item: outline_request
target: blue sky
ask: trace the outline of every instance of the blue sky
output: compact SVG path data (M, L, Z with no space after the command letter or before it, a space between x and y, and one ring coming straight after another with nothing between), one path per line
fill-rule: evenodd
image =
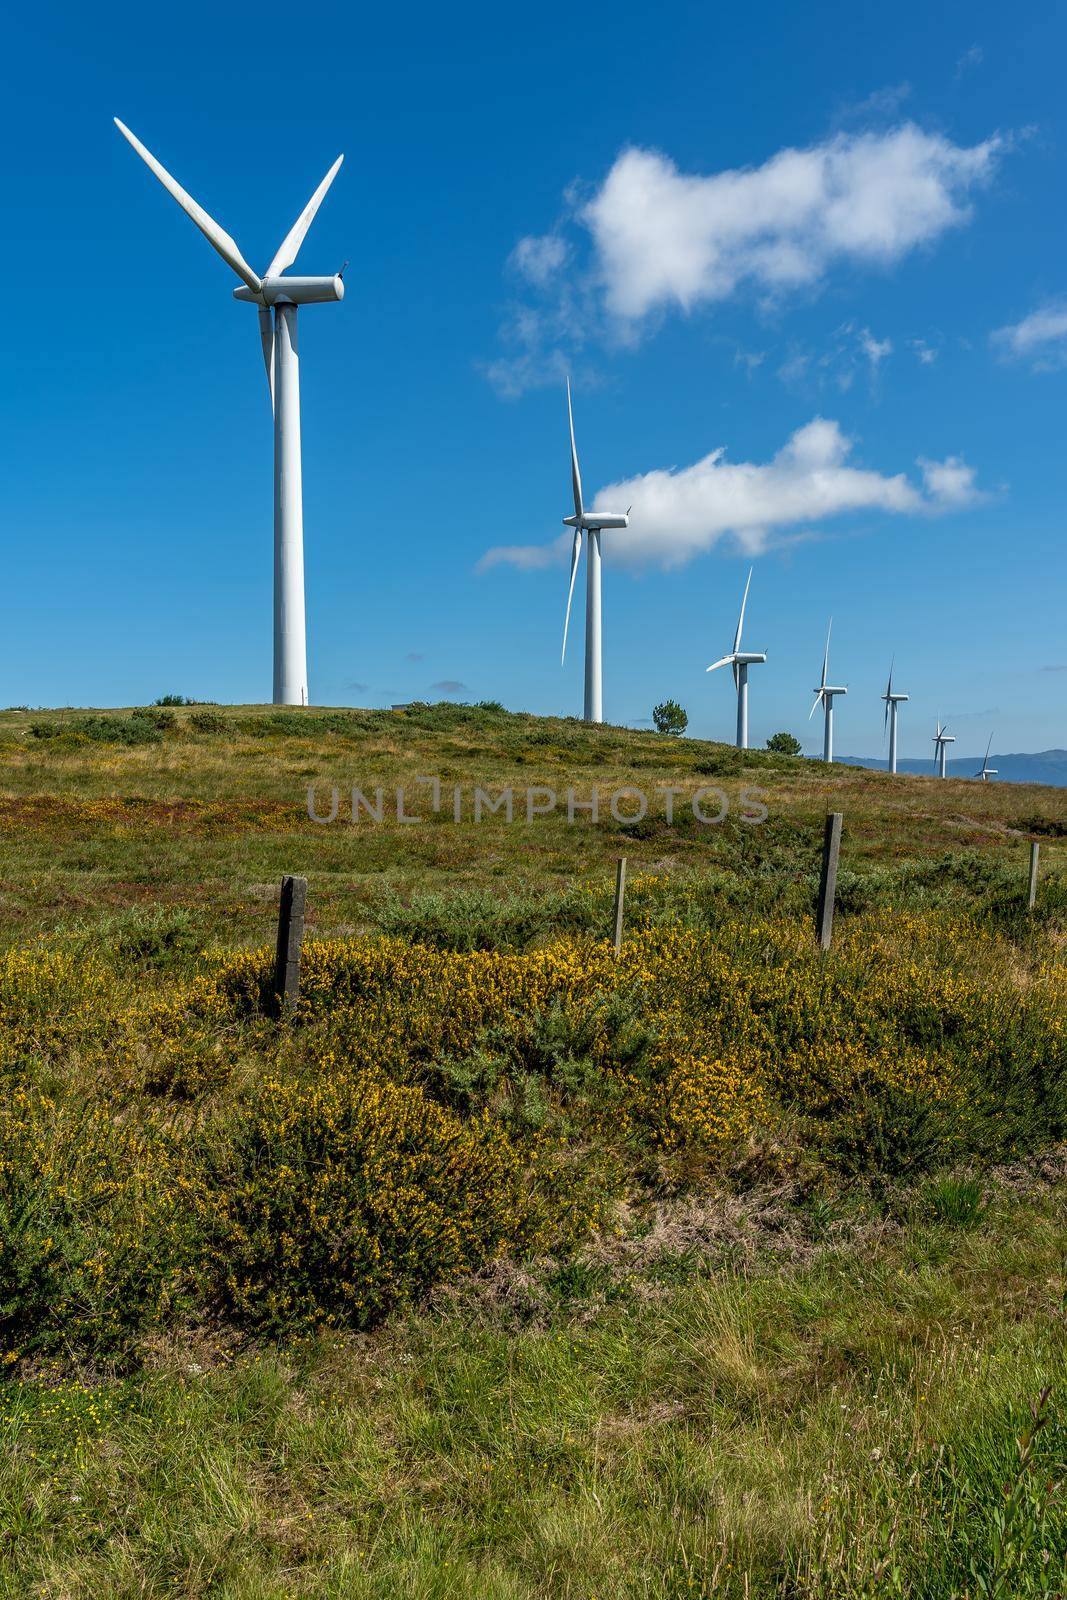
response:
M345 303L301 313L305 521L311 693L316 703L367 704L450 695L550 713L581 712L581 627L562 671L558 656L568 569L559 520L570 508L562 372L571 371L586 497L615 484L636 506L628 541L605 547L605 715L637 724L668 694L689 708L691 732L730 738L734 710L728 674L703 672L730 644L747 566L755 564L745 644L771 653L751 679L752 740L785 726L818 746L808 711L832 611L832 675L851 689L836 711L838 750L876 755L889 659L911 700L901 715L901 754L928 754L935 716L951 720L961 754L1067 744L1067 632L1064 628L1067 356L1067 114L1061 90L1067 19L1056 5L907 4L890 14L854 4L753 5L323 8L295 21L291 8L22 7L6 30L4 211L19 243L9 255L3 416L8 600L0 669L0 704L133 704L170 690L221 701L263 701L270 689L272 531L271 428L254 311L231 300L234 279L111 126L119 114L262 268L338 151L347 158L300 254L301 271L332 272L348 257Z

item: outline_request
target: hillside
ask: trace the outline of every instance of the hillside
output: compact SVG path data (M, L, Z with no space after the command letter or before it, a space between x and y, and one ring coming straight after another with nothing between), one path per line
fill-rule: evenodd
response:
M718 745L561 720L438 704L396 712L194 708L154 714L169 727L121 712L0 713L6 939L151 904L187 908L196 921L190 936L204 942L268 939L272 920L271 889L286 870L310 877L309 925L322 932L372 925L385 897L467 890L540 896L595 877L606 882L620 853L638 870L676 878L708 871L762 878L770 910L778 894L816 868L824 813L833 808L846 814L843 864L858 871L978 849L985 860L1025 872L1026 838L1040 836L1048 864L1062 862L1067 799L1055 788L906 778ZM643 821L621 826L610 815L610 795L628 786L642 790L649 808ZM691 811L692 794L704 787L721 787L729 808L722 824L700 824ZM514 822L487 810L473 823L474 790L514 789ZM370 798L383 789L383 820L350 822L353 785ZM759 826L740 822L741 790L759 787L770 814ZM558 806L525 824L527 792L543 785L558 791ZM309 820L307 794L314 784L319 815L330 813L332 787L338 787L338 821L328 825ZM419 823L397 822L395 793L399 785ZM662 786L675 786L675 820L668 824ZM441 810L432 811L432 788L419 777L440 779ZM701 811L712 818L722 809L721 797L707 797ZM595 785L602 812L595 823L586 809ZM454 822L455 787L462 792L462 822ZM574 822L567 822L567 789L575 790ZM636 814L640 802L622 800L619 814Z
M0 1595L328 1597L872 1600L875 1595L1050 1600L1066 1577L1067 1367L1067 847L1063 790L902 776L476 707L429 705L383 712L194 707L0 714L0 1074ZM279 879L306 874L310 893L299 1004L280 1015L271 991ZM820 951L812 930L826 811L845 814L833 947ZM609 938L617 857L629 863L624 941L617 954ZM1024 898L1031 840L1043 867L1034 911Z

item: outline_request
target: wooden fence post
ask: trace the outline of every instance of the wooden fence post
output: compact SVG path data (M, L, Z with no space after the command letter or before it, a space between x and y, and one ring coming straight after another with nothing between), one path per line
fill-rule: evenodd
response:
M622 944L623 932L625 886L626 882L626 857L619 857L617 864L616 884L613 919L613 940L616 956L620 953Z
M1039 842L1033 841L1030 845L1029 878L1028 889L1028 910L1034 910L1037 892L1039 864Z
M826 818L816 925L816 931L819 945L824 951L830 948L832 933L836 884L843 813L829 813Z
M282 880L281 886L273 992L278 1011L285 1011L294 1005L299 996L301 951L307 890L307 881L304 877L285 875Z

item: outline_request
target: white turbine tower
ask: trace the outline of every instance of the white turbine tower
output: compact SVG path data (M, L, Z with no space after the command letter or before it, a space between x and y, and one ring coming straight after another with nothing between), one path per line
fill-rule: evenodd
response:
M935 761L937 765L937 776L941 778L947 778L947 744L955 741L955 736L949 735L938 719L937 730L934 737L935 751Z
M847 694L847 687L829 685L827 681L829 644L832 622L831 617L828 630L823 662L820 686L814 691L816 697L809 715L809 721L821 702L824 708L824 747L823 758L826 763L833 763L833 704L835 696Z
M989 767L988 763L991 746L992 735L991 733L988 743L981 770L975 777L983 781L988 781L990 778L998 775L998 769L994 769Z
M883 733L884 735L888 724L889 733L889 745L888 772L895 774L897 770L897 720L898 704L908 701L909 695L893 691L893 664L892 662L886 691L881 698L886 705Z
M304 583L300 420L297 312L298 305L342 300L344 291L341 273L328 277L282 276L292 266L314 217L344 158L339 156L292 227L261 278L248 266L233 239L199 206L117 117L115 125L243 283L233 291L235 298L258 305L260 335L274 414L274 636L273 703L305 706L308 701Z
M736 747L744 750L748 748L748 669L750 665L764 663L767 658L767 652L742 652L740 648L744 616L753 569L750 568L744 592L732 651L705 669L710 672L727 665L732 665L734 683L737 693Z
M627 528L629 513L586 512L584 508L578 458L575 441L570 385L567 380L567 396L570 437L574 514L563 519L564 524L574 529L569 590L565 618L561 664L565 659L569 619L583 532L588 535L585 654L584 720L595 723L603 722L602 695L601 575L600 533L602 529Z

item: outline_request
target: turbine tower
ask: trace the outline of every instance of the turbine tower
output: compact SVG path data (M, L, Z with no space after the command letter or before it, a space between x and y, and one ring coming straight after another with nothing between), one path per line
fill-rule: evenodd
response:
M732 651L705 670L711 672L726 665L732 665L734 683L737 693L736 747L743 750L748 749L748 669L750 665L764 663L768 657L766 652L742 652L740 648L744 616L753 569L750 568L744 592Z
M341 273L328 277L282 276L294 262L313 219L344 158L339 155L291 229L261 278L250 268L233 240L188 194L118 118L115 125L242 282L233 292L236 299L258 305L260 336L274 415L274 617L273 702L284 705L308 704L304 581L297 309L299 305L342 300L344 291Z
M602 723L601 545L600 536L602 529L627 528L629 513L586 512L583 505L581 481L575 439L570 384L567 379L567 397L570 438L574 514L563 519L564 524L574 529L569 590L565 618L561 664L565 659L568 627L583 532L588 535L586 609L584 721Z
M891 667L886 691L881 698L886 706L883 732L884 736L888 724L889 732L889 747L888 772L895 774L897 770L897 716L899 703L905 702L909 699L909 695L893 691L893 661Z
M937 776L941 778L947 778L947 744L955 741L955 736L949 735L938 719L937 730L934 737L935 751L935 761L937 765Z
M815 700L809 714L809 721L821 702L824 708L824 745L823 758L826 763L833 763L833 702L835 696L847 694L847 687L839 686L830 686L827 681L829 644L832 622L831 617L828 630L823 662L820 686L815 691Z
M990 768L988 764L990 750L991 746L992 735L991 733L987 746L987 750L983 759L983 764L980 772L974 776L983 781L988 781L989 779L998 775L998 769Z

